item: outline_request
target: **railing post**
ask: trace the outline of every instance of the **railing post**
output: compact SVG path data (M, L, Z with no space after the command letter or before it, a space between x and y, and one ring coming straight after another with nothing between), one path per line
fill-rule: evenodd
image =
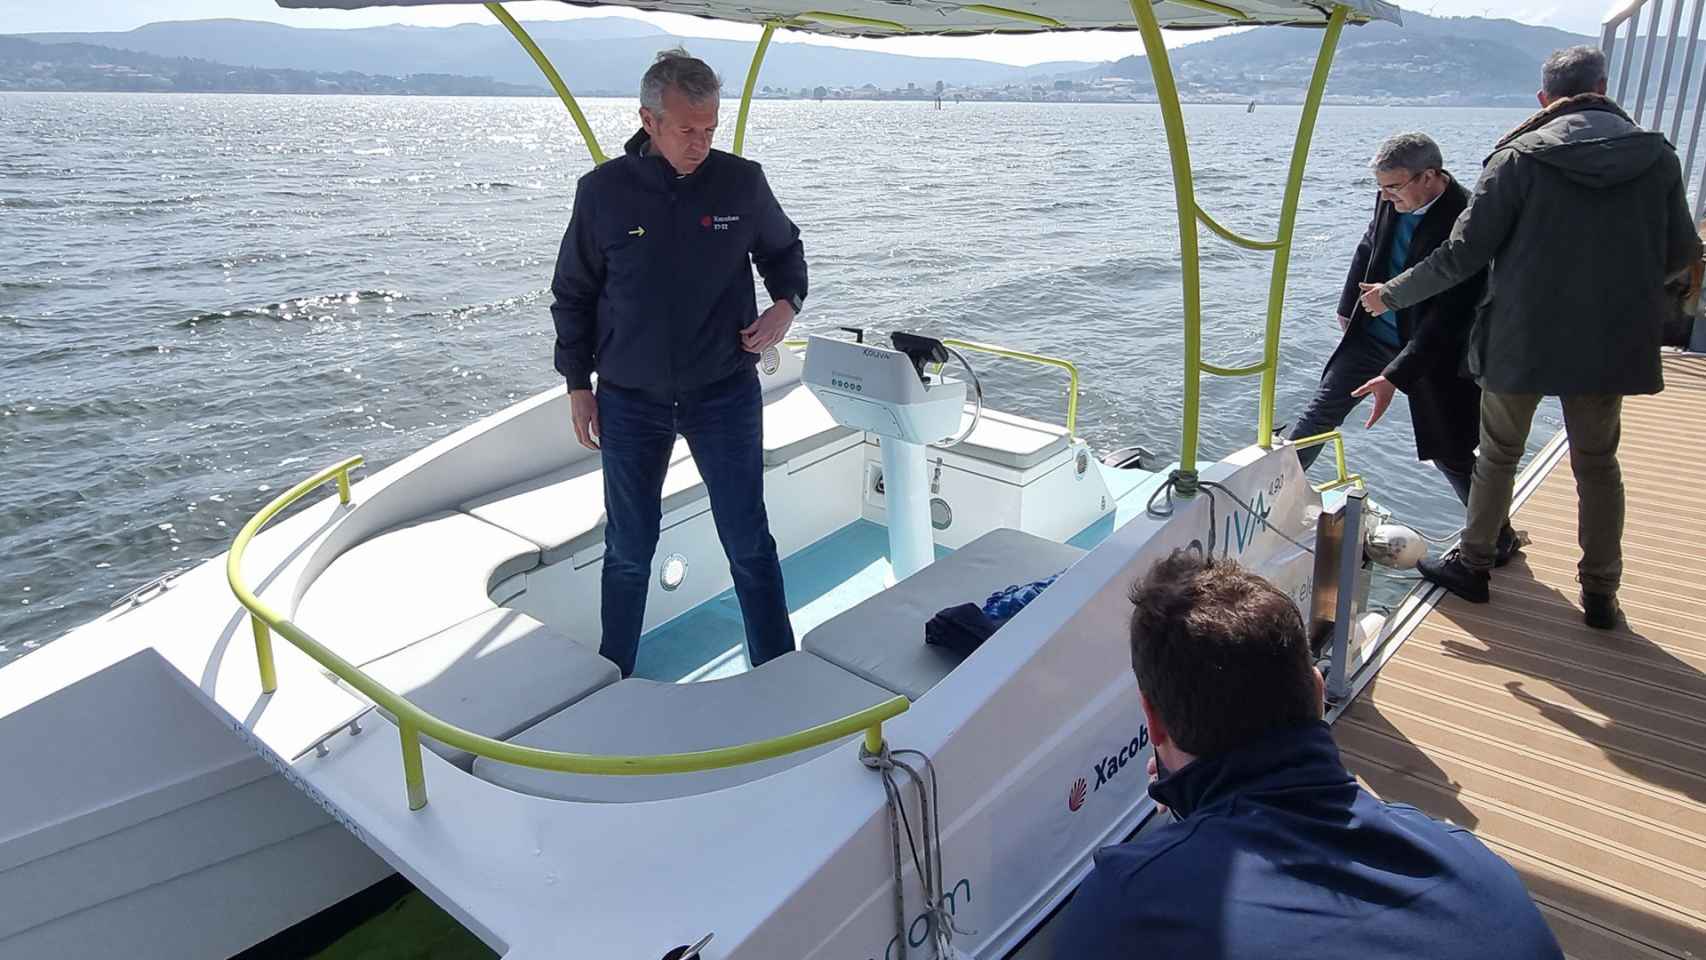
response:
M1283 199L1269 291L1257 438L1257 443L1264 449L1270 449L1273 441L1275 393L1278 369L1279 339L1297 209L1313 131L1339 37L1348 13L1348 7L1336 4L1329 18L1322 40L1310 87L1304 102Z
M1346 671L1351 633L1356 627L1354 621L1358 579L1360 575L1363 553L1364 492L1352 490L1347 495L1344 507L1344 518L1339 560L1337 596L1332 644L1332 657L1326 685L1328 702L1336 704L1343 701L1347 692Z
M596 164L602 164L607 160L577 102L548 58L522 27L503 7L500 2L486 2L485 6L509 31L535 62L568 110Z
M351 502L351 493L350 482L347 469L339 471L337 475L337 483L340 499L340 503L347 505Z
M867 728L864 741L865 751L870 754L876 754L880 752L884 743L882 732L882 725L880 721Z
M760 70L769 45L778 24L774 21L765 24L764 30L754 53L744 87L738 113L732 147L732 152L738 156L743 155L744 139L753 93Z
M422 809L427 802L421 751L420 736L418 729L409 721L399 719L402 755L409 809L413 811Z
M251 614L251 621L260 673L261 690L263 694L271 694L277 690L277 680L269 626L257 615Z
M1201 368L1201 301L1198 232L1198 207L1194 198L1194 181L1182 111L1159 22L1149 0L1130 0L1149 62L1166 133L1173 180L1180 245L1183 295L1184 359L1185 363L1180 464L1175 490L1182 496L1193 496L1197 491L1197 455Z

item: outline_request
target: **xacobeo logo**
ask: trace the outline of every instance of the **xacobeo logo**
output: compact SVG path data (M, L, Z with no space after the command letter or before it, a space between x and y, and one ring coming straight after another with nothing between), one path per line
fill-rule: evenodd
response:
M1075 812L1083 806L1089 793L1097 791L1122 771L1129 764L1139 756L1150 741L1146 725L1140 727L1139 733L1118 751L1096 762L1093 767L1094 777L1093 785L1084 777L1077 778L1068 790L1068 809Z

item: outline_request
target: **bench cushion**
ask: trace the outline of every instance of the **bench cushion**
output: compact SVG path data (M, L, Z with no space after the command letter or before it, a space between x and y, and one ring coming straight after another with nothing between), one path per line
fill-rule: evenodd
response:
M962 659L957 653L924 642L924 625L941 609L964 603L982 603L990 594L1005 587L1037 581L1064 570L1083 554L1082 550L1011 529L999 529L986 534L887 589L819 625L803 637L801 647L876 684L916 700L948 674ZM986 643L999 643L999 633Z
M891 699L893 694L811 655L795 651L744 673L724 679L678 684L631 678L604 688L512 738L513 743L556 750L606 755L649 755L705 750L772 738L828 722ZM501 786L542 797L595 802L629 802L699 794L759 779L836 748L847 751L847 763L858 763L851 744L855 737L753 764L696 773L649 776L588 776L531 769L480 758L473 765L474 774Z
M1038 466L1068 448L1070 438L1065 428L1018 416L991 410L986 407L976 429L963 441L951 449L987 461L1020 470ZM969 406L960 423L962 430L971 423L972 410Z
M620 678L617 665L591 651L591 645L577 642L516 611L493 609L402 649L366 666L367 674L440 719L472 732L504 740ZM422 740L431 749L465 770L472 768L473 755L430 738Z
M355 665L364 665L495 607L489 594L501 581L538 566L541 553L535 544L464 513L441 512L376 535L343 553L309 586L292 617L309 634Z
M779 466L841 438L853 436L857 431L838 423L805 384L796 384L766 394L763 427L764 463L768 466Z
M589 456L558 470L465 503L462 508L474 516L532 541L541 550L542 562L549 565L569 558L572 554L602 542L605 520L601 460L596 456ZM683 440L676 440L663 490L663 512L667 514L706 496L702 480Z

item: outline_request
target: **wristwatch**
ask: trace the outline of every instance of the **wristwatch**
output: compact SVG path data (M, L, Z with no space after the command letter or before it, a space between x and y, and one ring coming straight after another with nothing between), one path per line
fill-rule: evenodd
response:
M789 303L797 316L803 309L803 299L798 293L787 296L784 301Z

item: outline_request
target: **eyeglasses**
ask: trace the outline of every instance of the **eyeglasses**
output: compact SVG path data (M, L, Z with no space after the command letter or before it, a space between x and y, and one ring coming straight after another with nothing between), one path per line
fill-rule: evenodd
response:
M1380 192L1389 196L1395 197L1401 192L1430 171L1424 170L1413 175L1402 183L1394 185L1379 184L1378 187Z

